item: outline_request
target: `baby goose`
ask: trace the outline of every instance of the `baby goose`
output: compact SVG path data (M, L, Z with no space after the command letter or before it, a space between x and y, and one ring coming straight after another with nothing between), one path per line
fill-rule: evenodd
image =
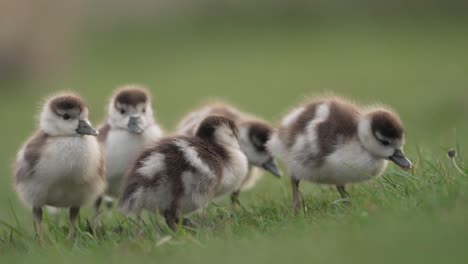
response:
M339 192L343 198L349 196L345 189L346 184L369 180L382 174L390 160L404 169L412 168L412 163L404 156L403 147L405 139L403 126L398 115L384 108L378 108L365 110L345 100L338 98L325 98L316 100L295 109L283 118L278 130L268 143L268 147L272 153L284 161L291 174L291 181L293 193L293 208L296 213L299 206L299 183L302 179L322 184L331 184L336 185Z
M235 190L231 197L232 202L239 204L238 197L240 190L244 191L253 187L262 176L262 172L255 168L261 168L280 178L281 174L273 158L266 148L266 144L273 131L270 125L266 122L243 112L225 103L215 103L204 107L187 115L178 125L177 132L184 135L193 136L196 132L201 121L209 115L219 115L233 120L239 128L239 141L241 149L247 157L249 162L249 169L248 174L241 186L239 190Z
M144 209L150 212L158 211L162 213L169 227L174 230L182 218L184 224L189 223L182 216L203 207L214 198L230 193L238 189L246 176L248 164L247 158L240 149L238 141L238 130L233 121L221 116L209 116L201 123L194 137L182 136L169 137L157 140L153 146L145 150L140 156L127 176L125 181L120 203L123 212L139 214Z
M108 185L107 195L114 198L119 196L122 178L133 162L149 143L162 136L162 131L158 124L154 121L153 111L149 92L141 87L133 85L128 85L121 88L112 96L108 109L108 117L104 125L100 126L98 140L103 146L106 163L106 169ZM101 198L96 201L96 211L98 211L101 201Z
M53 97L47 101L43 108L40 116L39 129L23 146L18 153L15 168L16 181L15 188L20 198L24 203L32 208L35 227L40 241L43 237L42 224L42 208L46 206L63 207L69 208L70 221L69 238L73 238L80 208L85 205L96 200L105 190L106 184L104 173L105 168L103 158L97 138L98 131L91 127L88 117L88 108L80 97L72 94L66 94Z

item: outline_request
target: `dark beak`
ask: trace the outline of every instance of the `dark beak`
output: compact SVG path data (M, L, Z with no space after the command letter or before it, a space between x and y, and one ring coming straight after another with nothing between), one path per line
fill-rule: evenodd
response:
M76 130L77 133L81 135L89 135L96 136L100 133L90 125L87 121L83 120L79 120L79 124L77 129Z
M398 148L395 152L389 159L390 160L400 167L405 170L408 170L412 168L412 164L410 160L406 157L403 151L399 149Z
M128 124L128 128L131 133L138 134L142 134L144 131L143 126L143 122L141 118L142 117L130 117L129 123Z
M271 159L263 164L262 167L264 169L272 174L277 177L281 177L281 173L274 161L275 160Z

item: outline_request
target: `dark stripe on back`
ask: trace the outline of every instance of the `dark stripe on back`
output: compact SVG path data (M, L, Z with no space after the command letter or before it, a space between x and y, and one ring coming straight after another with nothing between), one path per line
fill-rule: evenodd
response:
M193 167L186 161L182 152L174 143L175 138L165 138L156 141L154 145L144 150L137 159L135 164L125 178L122 194L122 201L130 198L136 190L137 191L139 187L150 188L155 188L160 185L161 181L167 178L173 184L174 192L179 193L182 187L180 176L184 171L192 171ZM145 160L155 153L163 154L165 157L165 170L157 172L158 173L151 178L147 178L139 173L138 171L143 165Z
M360 114L356 107L348 103L336 101L333 100L329 102L330 113L328 119L318 125L317 129L319 153L310 158L321 164L326 157L335 151L336 146L350 140L352 138L356 135Z
M16 178L17 182L28 178L33 176L35 167L39 161L42 150L45 145L47 140L49 136L42 131L37 131L28 141L24 149L24 164L17 164L16 173Z
M223 167L229 162L230 158L227 150L223 147L213 142L209 142L198 138L194 138L191 142L191 146L195 148L201 160L215 173L218 178L222 177L223 171Z
M315 118L316 112L319 105L324 102L320 101L318 102L314 102L308 105L291 125L290 127L282 127L279 129L280 137L286 139L286 147L291 148L294 144L297 136L304 133L309 122Z
M198 138L193 138L181 136L170 138L166 138L156 141L154 145L141 153L134 166L126 176L125 179L122 194L121 203L126 200L130 199L135 191L142 187L154 189L160 185L163 180L168 180L171 184L171 192L176 200L177 198L184 194L184 185L182 179L182 173L187 172L198 173L197 168L193 167L186 159L183 151L175 144L176 140L181 140L188 143L188 145L196 150L200 158L215 174L217 183L219 183L223 175L223 165L227 162L228 156L226 150L220 146L215 146L205 140ZM155 153L159 153L165 156L165 170L158 172L149 179L139 173L138 170L143 164L145 160ZM205 186L213 186L213 182L205 182Z

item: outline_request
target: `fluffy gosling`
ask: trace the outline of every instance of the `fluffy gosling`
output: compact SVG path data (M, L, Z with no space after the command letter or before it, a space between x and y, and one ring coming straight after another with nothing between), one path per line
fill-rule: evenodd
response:
M106 173L108 184L106 195L111 198L115 198L119 197L123 177L127 170L133 165L132 163L145 148L156 139L162 137L163 131L155 121L149 92L145 89L139 86L133 85L126 85L116 91L110 101L108 108L108 116L104 124L100 127L98 139L103 147L106 164ZM98 198L95 205L96 214L98 213L102 198Z
M210 115L219 115L233 120L239 128L239 141L241 149L247 157L249 162L249 169L248 174L241 186L239 190L237 190L231 195L231 199L234 204L240 204L238 198L240 191L245 191L254 187L264 173L256 168L261 168L269 172L275 176L280 177L281 173L276 164L272 156L266 148L266 144L273 132L272 127L265 121L246 113L242 112L236 108L226 103L219 102L217 103L208 105L197 110L191 112L181 120L177 128L177 132L184 135L193 136L196 132L203 119Z
M346 100L338 98L324 98L312 101L293 110L283 118L278 130L268 143L268 147L272 153L284 161L291 175L291 182L293 194L293 210L297 213L299 206L299 184L301 180L306 180L321 184L329 184L336 185L339 192L343 198L349 197L345 188L346 184L361 182L381 175L386 168L389 159L404 169L412 168L412 163L407 159L403 151L403 146L405 142L404 128L398 115L385 108L380 107L369 109L362 108Z
M41 242L43 238L42 219L44 206L49 206L65 208L69 208L70 224L68 238L73 239L79 212L81 207L93 202L105 191L106 185L104 174L105 169L102 154L97 139L98 131L93 128L88 120L88 108L80 97L72 94L65 94L50 98L43 107L40 116L39 128L32 137L27 140L18 153L15 166L16 183L15 188L20 198L27 206L32 207L35 229Z
M144 209L150 212L161 212L170 228L175 230L178 223L189 224L188 218L184 220L183 216L205 206L209 202L215 198L231 193L239 188L246 176L248 164L247 158L241 150L238 141L238 130L233 121L221 116L209 116L201 123L194 137L179 136L164 138L156 141L154 145L142 153L127 176L125 181L120 203L123 212L127 214L132 213L139 215Z

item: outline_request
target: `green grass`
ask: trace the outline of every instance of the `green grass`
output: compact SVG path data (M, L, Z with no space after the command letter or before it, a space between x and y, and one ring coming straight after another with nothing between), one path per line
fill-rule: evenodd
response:
M468 234L468 179L455 170L445 154L450 147L458 147L458 164L466 169L468 118L468 52L468 29L465 22L438 22L390 21L378 23L366 21L341 24L299 23L262 24L235 26L224 23L212 25L176 27L169 30L153 29L145 27L90 33L77 46L81 47L69 74L61 74L59 80L48 84L24 83L0 91L2 130L0 158L0 251L1 263L101 262L110 260L116 263L142 262L267 263L303 262L334 263L387 263L406 262L417 263L466 262L468 255L466 248ZM290 191L287 176L279 181L267 175L258 187L240 196L246 210L231 210L226 199L210 205L203 214L191 217L200 227L194 230L179 230L175 235L165 227L160 217L147 217L142 238L134 236L135 224L117 213L106 213L103 219L103 231L93 236L87 232L86 220L92 216L89 209L82 215L77 239L73 243L65 240L68 224L65 213L56 218L47 215L45 221L49 242L42 248L35 242L30 211L21 205L12 189L11 164L21 143L35 129L34 116L43 97L60 89L73 89L85 97L91 109L91 117L95 124L102 120L107 99L115 86L126 82L139 82L147 85L153 91L158 118L169 132L181 116L207 98L222 97L273 122L304 97L332 91L364 103L382 102L391 106L401 114L407 128L407 152L415 164L415 169L407 174L392 165L383 177L351 188L351 204L336 202L338 195L334 188L304 183L301 187L308 210L295 218L290 211Z

